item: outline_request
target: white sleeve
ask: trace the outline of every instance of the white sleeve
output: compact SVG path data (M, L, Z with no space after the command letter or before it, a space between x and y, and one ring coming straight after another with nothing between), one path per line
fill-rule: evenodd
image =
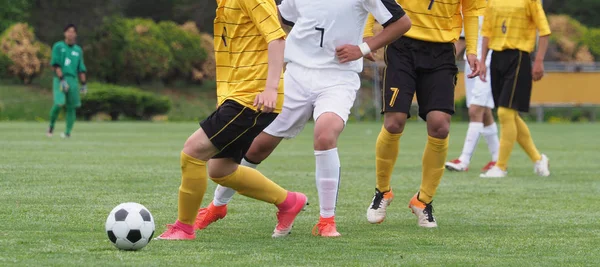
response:
M295 0L283 0L280 5L278 5L279 12L281 17L282 17L283 23L289 26L293 26L298 18L299 16L296 6Z
M363 4L365 9L374 16L375 19L384 27L396 21L404 16L405 12L399 4L394 0L363 0Z

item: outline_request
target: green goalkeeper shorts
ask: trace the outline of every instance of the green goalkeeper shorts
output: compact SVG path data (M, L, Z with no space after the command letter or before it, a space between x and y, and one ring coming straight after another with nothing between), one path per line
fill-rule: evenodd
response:
M53 87L54 103L55 105L71 107L81 107L81 102L79 88L79 82L77 78L69 76L65 76L64 78L67 82L69 84L69 88L68 92L64 92L61 87L59 78L55 77L53 81Z

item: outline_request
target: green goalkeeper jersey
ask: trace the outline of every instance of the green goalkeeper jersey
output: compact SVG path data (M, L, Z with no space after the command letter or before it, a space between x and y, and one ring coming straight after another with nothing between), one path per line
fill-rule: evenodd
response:
M84 62L83 56L83 52L80 46L76 45L68 45L63 40L54 44L52 51L51 65L55 67L60 67L62 71L64 76L72 76L77 78L79 73L84 73L87 71Z

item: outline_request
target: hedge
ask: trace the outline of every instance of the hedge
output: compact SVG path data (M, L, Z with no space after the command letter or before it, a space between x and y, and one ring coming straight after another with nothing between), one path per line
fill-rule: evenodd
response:
M81 116L86 120L90 120L95 115L99 113L108 113L113 121L118 120L122 115L131 118L139 120L150 120L153 116L167 114L171 107L171 101L167 97L161 96L132 87L124 87L110 84L90 83L88 85L89 91L87 95L82 98L82 106L78 111Z

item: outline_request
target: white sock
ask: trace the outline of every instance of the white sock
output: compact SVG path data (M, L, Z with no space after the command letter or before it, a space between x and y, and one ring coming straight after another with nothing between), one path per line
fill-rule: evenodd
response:
M470 122L466 135L462 153L459 159L462 162L467 165L469 165L473 153L476 147L481 133L482 133L484 126L482 122Z
M499 141L497 124L495 123L494 123L490 125L485 127L484 128L482 134L486 140L488 147L489 151L494 162L498 161L499 145Z
M217 186L214 193L213 204L215 206L223 206L229 203L236 192L236 191L230 188L221 186L222 185L217 185ZM243 158L240 165L256 169L256 168L259 165L257 164L250 163L244 159Z
M316 183L319 199L321 217L326 218L334 217L335 213L340 177L340 162L337 148L324 151L314 151L316 159Z

